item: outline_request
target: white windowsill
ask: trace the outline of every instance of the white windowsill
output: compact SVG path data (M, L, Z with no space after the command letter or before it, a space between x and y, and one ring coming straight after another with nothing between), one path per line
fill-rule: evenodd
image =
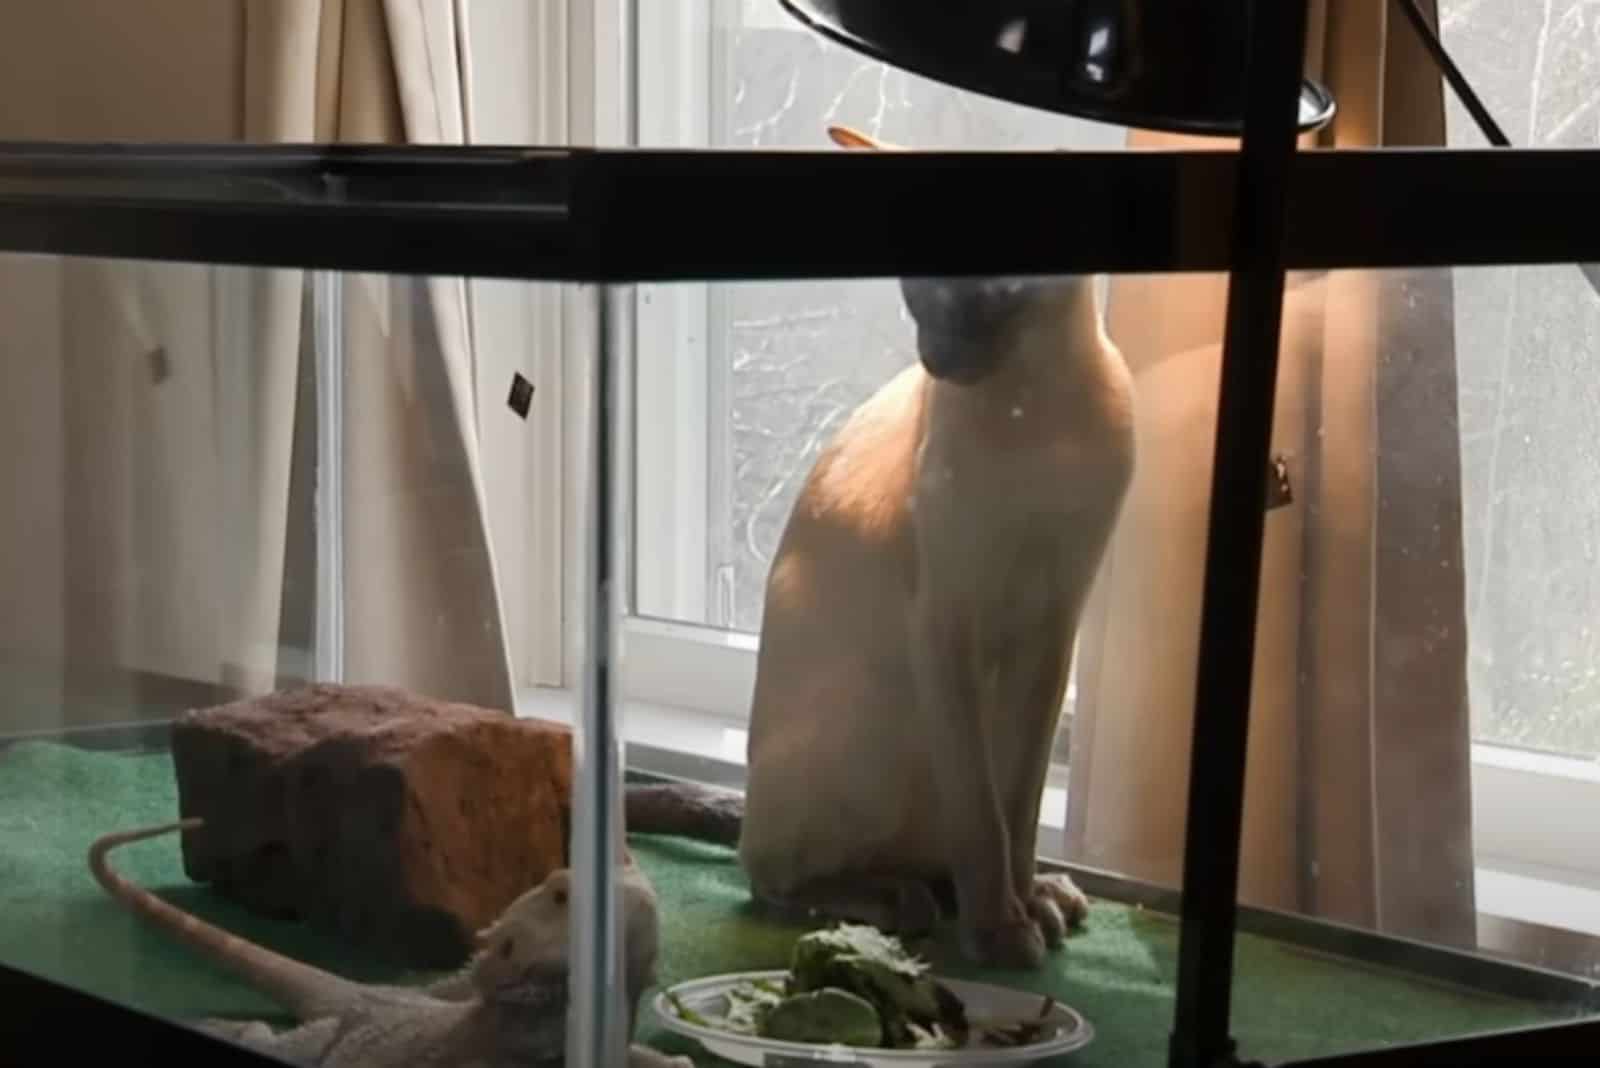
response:
M742 725L707 712L629 699L622 703L621 722L623 741L736 765L744 765L746 733ZM517 716L527 718L538 718L576 727L578 694L569 688L536 687L520 690L517 697Z
M1542 926L1574 931L1600 938L1600 889L1567 882L1477 867L1475 888L1478 908L1480 915L1504 918Z
M1483 914L1600 934L1600 829L1586 814L1600 811L1600 767L1593 762L1486 744L1472 745L1472 806L1474 853L1478 871L1478 909Z
M709 712L626 698L621 707L621 731L624 744L634 744L738 767L745 765L747 734L744 724ZM519 717L543 719L575 727L577 716L577 693L569 688L533 687L518 692L516 713ZM1046 787L1040 819L1041 833L1061 834L1065 826L1067 792L1063 783L1054 782Z
M1472 758L1474 765L1492 767L1509 771L1537 774L1600 786L1600 761L1586 760L1536 751L1475 742L1472 747Z

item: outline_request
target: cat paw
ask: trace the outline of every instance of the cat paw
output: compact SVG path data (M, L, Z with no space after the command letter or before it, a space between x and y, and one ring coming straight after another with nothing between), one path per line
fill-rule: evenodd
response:
M962 925L961 938L963 951L971 962L980 966L1010 970L1029 970L1038 968L1043 964L1047 950L1046 941L1038 923L1030 917L997 925L976 926Z
M941 911L935 894L926 882L912 879L886 881L883 888L889 903L889 924L885 929L905 938L924 936L931 933L939 921Z
M1067 875L1060 873L1035 876L1031 893L1027 899L1027 908L1030 916L1039 929L1045 943L1051 949L1059 947L1068 933L1082 927L1088 915L1089 907L1088 898Z

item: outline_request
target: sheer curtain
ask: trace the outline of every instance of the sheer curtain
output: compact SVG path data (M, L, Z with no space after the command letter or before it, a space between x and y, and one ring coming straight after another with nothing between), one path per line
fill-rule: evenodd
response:
M0 653L15 663L65 664L56 697L65 700L87 675L174 677L258 693L302 673L312 566L302 532L310 524L315 440L307 273L176 264L0 257L0 286L15 297L0 328L0 414L17 454L35 459L3 466L8 505L0 522L0 551L13 608L0 627ZM10 104L0 116L0 137L61 140L462 143L466 125L461 54L462 13L451 0L145 0L137 4L8 2L1 5L0 84ZM344 397L337 457L343 469L345 676L511 710L511 674L486 518L473 383L475 357L462 281L349 274L343 280ZM9 725L49 725L50 712L15 708ZM127 682L128 701L138 701L141 683Z
M1475 940L1459 473L1448 274L1345 271L1289 278L1272 448L1287 463L1294 499L1267 514L1255 664L1240 895L1246 903L1303 912L1408 936L1470 946ZM1081 637L1066 837L1067 855L1083 863L1170 885L1180 882L1210 473L1227 278L1206 276L1115 277L1109 289L1108 326L1136 375L1140 455L1125 513L1102 571ZM1316 3L1307 68L1334 91L1340 107L1332 127L1304 140L1330 148L1444 144L1442 79L1402 18L1388 19L1389 5ZM1133 145L1217 147L1221 142L1139 132Z

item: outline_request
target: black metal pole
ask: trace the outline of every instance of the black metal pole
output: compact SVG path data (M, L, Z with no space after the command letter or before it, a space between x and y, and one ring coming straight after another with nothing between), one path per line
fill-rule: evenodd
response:
M1510 141L1489 113L1487 108L1467 81L1460 69L1448 53L1415 0L1398 0L1400 8L1411 24L1421 42L1439 67L1442 74L1488 141L1498 147L1510 147Z
M1229 1035L1240 841L1266 485L1282 314L1286 196L1296 149L1298 101L1303 69L1308 0L1255 0L1251 22L1246 99L1233 218L1234 242L1221 365L1191 753L1175 1016L1169 1056L1172 1068L1213 1068L1233 1061L1233 1043Z

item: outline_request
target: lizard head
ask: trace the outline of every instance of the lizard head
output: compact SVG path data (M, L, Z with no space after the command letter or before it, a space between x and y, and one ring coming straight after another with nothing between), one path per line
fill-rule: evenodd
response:
M474 987L485 993L523 982L537 975L566 974L570 952L572 877L569 868L553 870L542 883L516 898L493 924L476 934L477 951L470 966ZM654 982L654 966L659 944L658 911L656 893L641 869L629 862L619 869L618 884L629 990L638 993Z

